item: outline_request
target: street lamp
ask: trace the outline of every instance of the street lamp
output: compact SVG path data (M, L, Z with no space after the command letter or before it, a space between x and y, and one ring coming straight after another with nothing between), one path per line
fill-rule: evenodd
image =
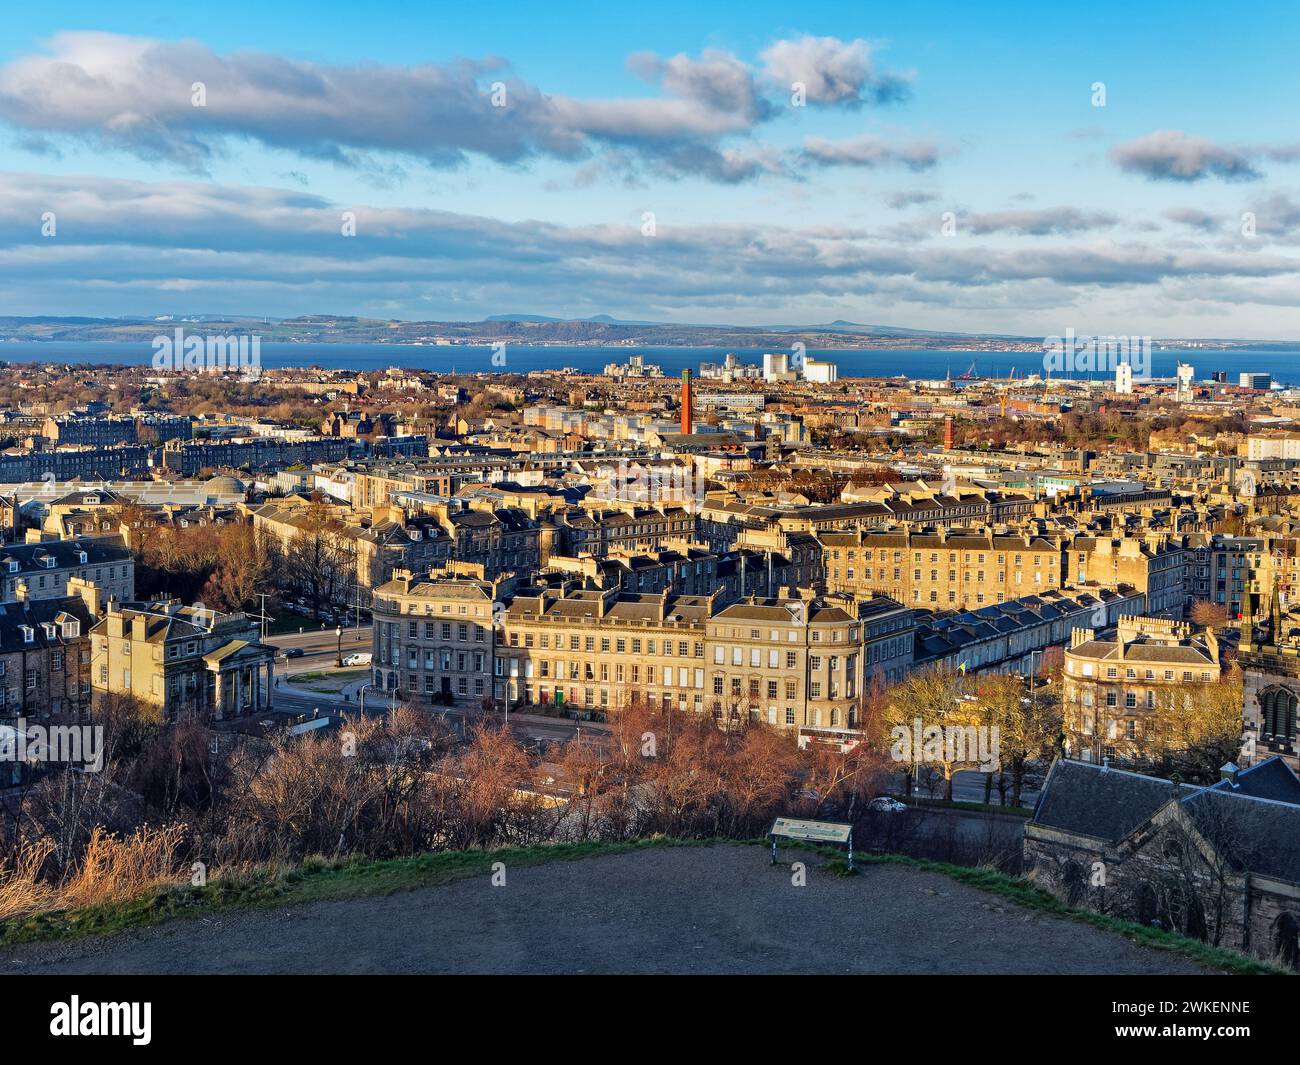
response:
M341 625L336 627L337 646L336 659L336 667L343 667L343 662L341 650L341 643L343 631Z

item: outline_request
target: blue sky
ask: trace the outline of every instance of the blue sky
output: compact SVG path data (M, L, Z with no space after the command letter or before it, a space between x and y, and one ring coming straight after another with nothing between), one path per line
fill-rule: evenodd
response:
M217 5L79 4L9 8L0 40L0 314L345 313L382 317L471 319L504 312L752 324L852 320L970 331L1300 337L1299 16L1292 5L1145 4L668 4L491 3L251 4L238 0ZM506 84L504 107L488 105L493 83ZM356 215L356 236L341 235L342 213ZM202 109L188 99L195 80L207 91ZM805 85L805 106L790 106L794 81ZM1105 83L1105 107L1094 106L1093 83Z

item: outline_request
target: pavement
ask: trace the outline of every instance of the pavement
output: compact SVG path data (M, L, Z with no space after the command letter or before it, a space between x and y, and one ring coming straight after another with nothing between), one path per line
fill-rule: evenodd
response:
M218 912L106 937L19 946L0 951L0 972L18 976L54 974L558 973L893 974L1196 974L1208 971L1178 954L1156 950L1074 920L1030 909L935 873L895 864L863 865L860 876L843 877L821 867L822 859L793 849L782 850L780 865L771 865L765 847L720 844L711 846L661 847L575 860L492 869L493 853L484 853L481 869L451 883L407 891L263 910Z

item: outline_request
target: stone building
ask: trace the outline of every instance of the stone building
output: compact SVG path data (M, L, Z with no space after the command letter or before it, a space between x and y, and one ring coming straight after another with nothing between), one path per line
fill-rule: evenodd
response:
M696 522L691 514L680 508L650 508L630 505L622 508L594 509L573 508L557 512L555 518L559 528L559 542L564 554L573 556L590 555L599 557L615 551L642 552L657 550L669 542L693 537Z
M1145 593L1147 600L1146 612L1153 616L1181 618L1189 602L1187 579L1189 554L1182 542L1162 533L1143 536L1125 536L1078 537L1067 547L1067 582L1071 584L1089 584L1112 588L1122 584L1130 585Z
M120 604L110 601L104 614L91 630L91 681L93 702L98 703L116 695L130 696L158 709L165 722L190 713L220 719L256 714L272 708L274 648L259 642L256 623L242 613L222 615L199 607L182 606L177 600L151 602Z
M1197 788L1092 763L1058 759L1049 772L1034 815L1025 828L1023 855L1029 877L1070 904L1128 918L1145 925L1155 925L1300 969L1300 779L1280 758L1270 758L1247 770L1225 765L1222 779L1212 787Z
M99 590L101 598L111 596L121 600L133 599L135 593L133 556L119 536L104 537L94 536L68 540L45 540L29 543L4 545L0 550L0 601L13 601L24 598L30 601L49 598L61 598L75 593L69 590L70 582L76 579L93 582Z
M495 640L494 617L497 587L489 581L460 578L419 581L408 571L402 571L376 590L373 601L373 677L376 688L399 693L407 700L478 701L493 697L493 670Z
M912 606L933 609L972 609L1062 587L1063 581L1062 539L1028 533L1017 535L994 533L991 529L967 530L942 528L923 530L859 530L820 533L826 585L829 591L886 595Z
M1263 624L1254 625L1248 617L1241 620L1241 637L1238 644L1238 662L1243 672L1243 746L1239 761L1245 767L1272 756L1280 757L1294 769L1300 770L1300 638L1300 617L1282 611L1279 601L1275 595L1269 617Z
M85 720L90 706L90 648L89 633L95 619L96 590L92 584L73 579L69 596L0 604L0 722L22 718L33 721L52 720L70 722Z
M1252 606L1270 602L1276 593L1283 605L1296 604L1300 583L1300 543L1294 535L1236 536L1215 534L1189 536L1189 594L1193 600L1211 602L1223 607L1230 621L1252 612Z
M1218 684L1221 676L1220 643L1211 629L1197 634L1189 623L1139 616L1121 618L1113 634L1101 635L1091 628L1077 628L1064 655L1062 699L1066 736L1066 751L1073 756L1098 763L1107 758L1141 758L1149 751L1145 742L1156 711L1170 698L1186 698L1189 693L1185 686Z
M576 580L506 592L502 585L460 578L419 581L406 572L380 588L375 597L374 666L376 686L420 699L471 701L487 698L513 706L557 706L600 718L634 703L711 715L720 722L759 721L798 732L804 738L848 737L855 727L864 688L877 673L897 679L906 671L912 655L911 610L889 599L856 602L852 597L820 597L805 591L727 603L720 594L628 593L615 586L598 590Z

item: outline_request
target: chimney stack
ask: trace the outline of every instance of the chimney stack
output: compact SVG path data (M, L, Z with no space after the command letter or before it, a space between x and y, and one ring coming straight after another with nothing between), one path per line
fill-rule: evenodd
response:
M683 435L693 435L693 412L692 377L690 368L682 371L680 404L681 410L681 431Z

